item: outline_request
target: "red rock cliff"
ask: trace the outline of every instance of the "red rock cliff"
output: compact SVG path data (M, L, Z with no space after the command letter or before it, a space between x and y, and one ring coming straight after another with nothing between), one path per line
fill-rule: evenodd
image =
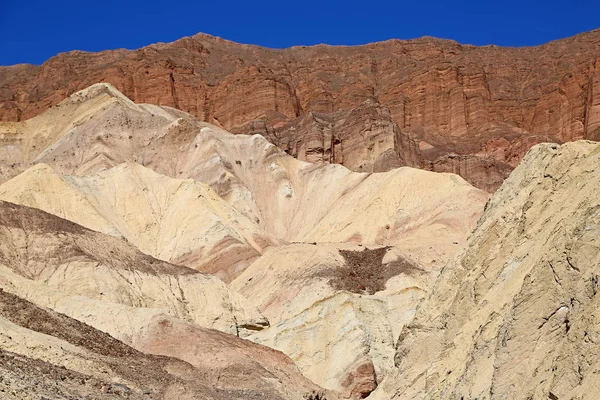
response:
M58 55L40 66L22 65L0 68L0 120L20 120L32 117L76 91L101 81L111 83L134 101L173 106L237 133L259 132L297 157L312 161L339 162L355 170L378 171L401 165L410 165L437 171L456 172L480 188L494 191L531 146L542 141L600 140L600 29L570 38L535 47L505 48L494 46L477 47L439 39L393 40L361 46L348 47L324 45L277 50L239 44L202 34L167 44L156 44L137 50L120 50L91 53L76 51Z

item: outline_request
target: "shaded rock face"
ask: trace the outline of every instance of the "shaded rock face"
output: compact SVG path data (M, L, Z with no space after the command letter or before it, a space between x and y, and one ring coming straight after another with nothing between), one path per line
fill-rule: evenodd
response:
M491 199L464 251L441 271L431 293L421 305L413 321L404 328L397 345L395 363L398 369L397 376L379 387L379 399L481 398L486 399L593 399L600 388L597 338L600 333L598 321L598 279L600 224L599 182L600 143L580 141L562 145L545 144L534 147Z
M408 166L438 172L448 172L460 175L476 187L492 192L503 182L531 146L543 142L562 142L557 137L548 135L531 135L505 124L501 127L491 127L483 132L460 138L452 137L435 137L421 132L417 133L407 129L401 129L393 118L389 108L369 99L350 111L340 111L328 113L311 112L280 127L271 129L264 123L254 122L251 126L252 133L259 133L289 154L299 159L315 163L323 162L341 164L354 171L363 172L382 172L403 166Z
M371 101L366 101L353 110L328 113L311 112L281 127L272 130L263 125L263 129L257 129L257 133L262 133L268 140L296 158L310 162L324 162L341 164L352 170L360 172L382 172L402 166L420 167L419 153L410 137L402 133L397 124L393 121L389 109Z
M145 397L142 392L157 398L175 398L166 394L168 387L174 384L181 390L186 382L179 375L186 370L192 372L183 363L173 359L146 355L85 324L49 310L37 306L19 297L0 289L0 325L3 329L0 338L2 349L0 353L0 369L3 378L0 384L2 398L13 399L21 398L30 399L68 397L77 398L103 396L113 399L122 398L141 399ZM210 390L205 383L188 387L191 392L203 399L216 394L214 390ZM127 388L127 393L112 393L111 378L118 382L127 382L128 385L116 384L115 388ZM100 367L105 369L104 374L99 371ZM49 351L54 346L58 351Z
M395 40L354 47L313 46L276 50L238 44L201 34L168 44L155 44L135 51L121 50L92 53L76 51L58 55L40 66L22 65L0 68L0 120L17 121L29 118L56 104L72 93L99 82L109 82L134 101L175 107L234 132L278 131L283 126L300 117L310 117L310 113L360 112L363 101L370 101L388 108L392 120L420 154L419 166L432 170L457 172L480 188L495 190L531 145L544 141L568 141L600 137L600 70L598 66L600 30L539 46L525 48L477 47L431 37L407 41ZM328 143L323 144L323 159L369 170L389 167L402 160L409 165L402 152L389 153L395 130L384 127L390 122L385 115L375 119L376 128L355 126L336 146L347 149L333 155L336 145L328 152ZM283 141L298 147L298 157L318 159L320 138L313 132L306 138L293 136Z
M365 398L376 389L375 372L373 364L369 362L359 365L354 371L353 371L346 376L342 383L342 388L346 389L351 387L350 394L350 398Z

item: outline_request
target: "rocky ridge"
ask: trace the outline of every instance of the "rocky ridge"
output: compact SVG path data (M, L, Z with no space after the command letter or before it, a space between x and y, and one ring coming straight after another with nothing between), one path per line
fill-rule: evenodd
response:
M203 329L166 316L159 317L152 333L146 333L143 349L143 353L84 323L38 306L0 288L0 369L1 373L0 394L3 399L78 398L135 399L211 399L222 400L266 398L303 400L312 395L324 397L325 393L300 375L287 357L275 351L217 331ZM213 357L211 366L193 361L188 362L181 360L192 356L183 357L174 350L152 341L164 338L159 329L172 329L181 338L185 338L190 347L196 346L204 351L203 357ZM239 352L246 355L245 359L238 357L232 360L228 356ZM219 346L206 346L217 341ZM175 324L185 324L184 330ZM218 380L221 374L228 379ZM326 394L331 398L335 398L335 394ZM167 353L175 357L159 355Z
M596 336L599 332L596 320L599 253L600 206L598 198L600 144L592 142L580 141L563 145L545 144L534 147L491 199L482 217L461 254L443 268L431 292L419 307L414 320L405 326L398 342L395 360L397 375L381 385L375 399L479 398L484 399L592 399L599 388Z

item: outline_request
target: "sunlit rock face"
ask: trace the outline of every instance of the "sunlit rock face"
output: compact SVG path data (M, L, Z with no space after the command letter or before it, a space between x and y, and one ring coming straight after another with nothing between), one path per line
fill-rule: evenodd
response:
M533 148L490 200L482 217L462 252L442 270L431 292L420 306L413 321L405 326L398 341L395 359L397 374L378 387L377 399L452 398L522 399L531 398L590 398L599 388L596 338L599 333L596 319L599 257L600 205L598 201L600 145L594 142L579 141L562 145L542 144Z

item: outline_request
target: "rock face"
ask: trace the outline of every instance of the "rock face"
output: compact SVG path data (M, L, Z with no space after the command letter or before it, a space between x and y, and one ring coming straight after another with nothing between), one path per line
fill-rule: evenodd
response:
M574 399L593 398L600 389L597 337L600 333L597 319L600 222L600 204L598 200L600 149L599 143L579 141L560 146L547 143L534 147L491 199L482 218L462 253L442 270L432 292L419 308L414 321L405 327L398 342L396 355L397 375L380 386L379 399L447 398L514 399Z
M327 113L308 112L310 113L274 130L266 129L262 132L269 141L275 144L289 154L301 160L315 163L324 162L341 164L354 171L367 172L381 172L402 166L420 167L420 155L415 143L408 135L403 134L392 118L389 109L381 106L370 99L352 110Z
M398 162L436 171L456 172L480 188L494 191L532 145L544 141L567 141L600 138L600 71L598 67L600 30L539 46L525 48L477 47L439 39L393 40L356 47L332 46L296 47L278 50L238 44L201 34L168 44L156 44L134 51L120 50L91 53L76 51L58 55L40 66L22 65L0 68L0 120L23 121L57 104L70 94L99 82L109 82L134 101L175 107L236 133L262 133L270 137L281 137L281 144L307 160L340 161L352 169L375 170L396 166ZM364 101L389 109L389 113L364 113ZM289 128L300 124L303 128L291 132Z

